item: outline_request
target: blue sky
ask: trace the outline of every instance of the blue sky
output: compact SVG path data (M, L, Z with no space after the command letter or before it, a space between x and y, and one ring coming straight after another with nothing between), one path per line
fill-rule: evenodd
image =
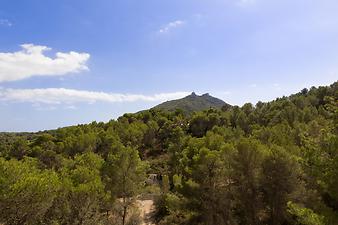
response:
M163 101L182 97L193 91L201 94L207 92L232 104L255 103L259 100L268 101L280 96L297 92L304 87L327 85L338 79L338 2L334 0L149 0L60 0L56 1L36 0L0 0L0 131L35 131L94 121L107 121L126 112L134 112L151 107Z

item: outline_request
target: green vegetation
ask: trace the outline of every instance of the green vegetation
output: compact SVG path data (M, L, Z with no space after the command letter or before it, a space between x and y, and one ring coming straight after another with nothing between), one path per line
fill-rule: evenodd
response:
M139 224L138 212L135 201L143 195L156 193L156 208L153 219L159 225L181 224L188 225L338 225L338 81L330 86L307 89L288 97L283 97L267 103L258 102L255 106L249 103L242 106L208 107L203 111L192 107L193 99L182 111L174 109L185 103L174 104L173 110L161 110L156 108L134 114L126 114L115 121L74 126L36 133L0 133L0 224L11 225L46 225ZM160 189L147 181L147 174L157 175L160 179ZM191 114L183 113L187 110L199 111ZM197 101L203 97L189 96Z
M211 96L209 94L205 94L200 96L197 95L193 92L192 94L181 99L169 101L165 102L154 107L153 109L157 109L167 111L171 111L182 110L185 114L190 114L194 112L206 110L212 108L216 109L220 109L223 107L230 107L230 105L219 99Z

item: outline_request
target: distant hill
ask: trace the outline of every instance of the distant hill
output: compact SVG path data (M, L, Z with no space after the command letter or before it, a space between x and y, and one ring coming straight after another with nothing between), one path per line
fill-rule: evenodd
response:
M158 105L153 108L156 109L160 109L169 111L173 111L177 109L180 109L187 113L190 113L196 111L201 111L206 109L213 108L219 109L223 107L224 106L230 106L230 105L219 99L209 95L210 94L197 95L193 92L192 94L181 99L174 100L165 102Z

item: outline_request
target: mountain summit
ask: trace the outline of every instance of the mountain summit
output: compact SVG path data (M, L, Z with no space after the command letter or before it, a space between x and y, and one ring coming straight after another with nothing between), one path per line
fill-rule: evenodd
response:
M165 102L158 105L153 108L156 109L160 109L169 111L173 111L177 109L181 109L185 112L190 113L196 111L201 111L206 109L213 108L219 109L226 105L229 105L222 100L214 97L210 95L207 93L199 96L194 92L191 93L191 94L181 99L174 100Z

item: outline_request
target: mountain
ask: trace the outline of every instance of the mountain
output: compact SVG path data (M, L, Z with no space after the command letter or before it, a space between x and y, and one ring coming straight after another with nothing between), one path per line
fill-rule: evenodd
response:
M210 95L207 93L200 96L193 92L192 94L185 97L181 99L173 100L162 103L154 107L154 109L160 109L170 111L175 111L176 109L180 109L189 114L195 111L202 111L206 109L213 108L219 109L223 107L224 106L231 106L223 101Z

